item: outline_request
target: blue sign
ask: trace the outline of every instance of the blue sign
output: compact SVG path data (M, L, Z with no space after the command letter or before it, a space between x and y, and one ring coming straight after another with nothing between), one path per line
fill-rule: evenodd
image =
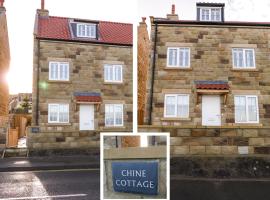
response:
M112 165L112 171L113 185L114 191L119 192L134 193L152 195L157 195L158 187L158 162L113 162Z

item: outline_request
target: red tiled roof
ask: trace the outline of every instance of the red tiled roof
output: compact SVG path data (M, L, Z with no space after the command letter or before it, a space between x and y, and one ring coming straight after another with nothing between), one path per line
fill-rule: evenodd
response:
M210 89L221 90L225 90L229 89L229 85L227 84L200 84L196 85L196 88L199 89Z
M75 97L77 102L101 102L101 97L99 96L77 96Z
M71 41L83 41L99 43L104 43L124 45L132 45L133 38L132 33L132 24L122 23L117 22L99 21L94 21L99 23L99 27L98 33L99 37L98 40L94 39L87 39L72 37L69 21L74 20L80 21L80 20L61 17L50 16L48 17L38 17L38 25L37 38L48 39L70 40Z

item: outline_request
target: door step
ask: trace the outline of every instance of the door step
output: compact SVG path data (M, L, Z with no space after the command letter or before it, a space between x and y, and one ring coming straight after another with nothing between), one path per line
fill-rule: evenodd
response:
M28 149L26 148L6 148L3 154L3 157L28 157Z

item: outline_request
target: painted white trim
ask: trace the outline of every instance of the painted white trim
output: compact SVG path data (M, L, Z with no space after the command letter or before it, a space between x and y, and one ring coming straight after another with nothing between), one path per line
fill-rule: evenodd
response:
M190 100L189 96L191 95L188 94L165 94L164 97L164 118L180 118L178 119L183 118L181 119L189 118L189 114ZM188 115L185 117L183 117L177 116L177 97L179 96L184 96L188 98ZM175 103L176 101L174 115L167 115L166 111L167 109L167 105L166 101L167 97L175 97Z
M255 52L254 48L232 48L232 61L233 69L244 69L242 70L249 69L256 69L256 59ZM243 65L244 65L243 67L239 67L234 65L235 58L234 57L234 51L236 51L237 50L241 50L243 54ZM246 51L248 50L252 50L253 54L252 53L254 64L253 62L254 66L250 67L247 67L246 64Z
M96 29L96 24L90 23L77 23L76 26L76 35L77 37L90 38L96 38L96 34L97 30L96 31L97 27ZM93 27L94 27L94 35L88 35L87 35L86 31L88 26ZM81 34L80 34L79 30L79 26L83 26L84 27L85 35ZM91 34L91 32L89 33Z
M124 108L123 104L105 104L105 126L108 127L120 127L124 126ZM113 106L113 125L109 124L106 123L107 116L106 115L106 106ZM116 116L115 107L117 106L121 106L122 113L120 114L122 114L121 117L121 124L116 124Z
M62 62L54 61L50 61L49 64L49 80L58 81L69 81L70 73L69 66L69 62ZM60 67L61 63L62 65L66 65L67 69L67 77L63 79L61 79L60 72L61 72ZM57 69L58 75L57 73L57 78L53 78L51 73L52 69L52 64L57 64Z
M64 124L69 123L69 117L70 112L69 108L69 104L59 103L60 104L56 103L52 103L48 104L48 123L53 123L51 124L56 123ZM66 105L68 109L68 118L67 118L68 120L65 122L60 122L59 119L59 112L60 114L59 110L59 106L62 105ZM58 108L57 113L57 121L51 121L50 118L50 107L52 106L56 106L58 107L57 110Z
M235 123L244 123L242 124L249 123L259 123L259 109L258 96L254 95L234 95L234 111ZM235 98L237 97L245 97L246 101L245 110L246 108L246 117L247 121L245 122L237 121L236 114L236 109ZM255 121L250 121L249 119L248 106L247 102L248 102L247 100L249 97L257 99L256 100L256 111L257 117L256 115L257 120Z
M123 65L117 64L105 64L104 67L104 82L107 83L123 83ZM106 79L106 75L105 70L107 68L112 68L113 73L112 78L114 79L110 80ZM115 75L116 67L120 67L121 73L121 77L120 77L121 79L120 80L116 80L116 79Z
M221 22L222 20L222 8L220 7L198 7L200 10L200 21L208 21ZM212 9L219 9L220 15L220 20L212 20L212 11L211 13ZM203 20L202 17L202 9L205 9L209 11L209 20Z
M190 48L188 47L168 47L167 50L167 67L173 68L177 68L181 69L184 68L182 69L190 68L191 63ZM179 62L179 56L181 48L185 52L184 48L185 49L189 50L188 51L188 65L186 66L181 66ZM172 48L173 49L177 51L176 56L176 65L170 65L169 62L169 52Z

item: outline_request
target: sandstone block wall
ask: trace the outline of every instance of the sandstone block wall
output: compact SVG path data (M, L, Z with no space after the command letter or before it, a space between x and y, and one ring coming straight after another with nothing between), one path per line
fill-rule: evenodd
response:
M156 65L154 85L152 121L153 125L173 126L188 125L201 125L202 116L201 96L197 95L194 82L196 80L221 80L228 81L230 89L226 103L221 95L221 102L222 126L235 125L234 112L234 95L238 94L257 95L259 106L259 124L254 124L260 126L270 126L270 66L269 57L270 51L269 44L269 37L270 29L267 27L234 27L221 25L219 26L201 26L175 25L158 25L157 40ZM186 93L190 95L189 118L186 120L173 120L169 121L164 118L164 95L167 93ZM256 69L252 70L234 70L232 67L232 47L254 48L256 59ZM191 69L171 69L167 68L167 48L173 46L190 47L190 55ZM152 51L153 58L154 38L154 26L152 25L151 39ZM151 78L148 79L148 93L151 85ZM152 64L149 73L151 75ZM148 99L148 110L149 108L149 97Z
M37 75L38 63L40 68L39 86L39 99L38 110L40 133L41 137L47 138L47 134L51 133L53 138L52 144L57 139L56 135L59 134L69 140L70 135L65 135L65 131L69 134L77 134L78 138L82 137L79 132L79 105L75 102L74 92L96 92L101 94L102 101L100 105L94 105L95 113L95 132L106 131L132 131L132 47L106 45L100 44L42 41L38 45L38 40L35 40L34 47L34 66L33 70L34 74L33 87L33 117L32 124L36 126ZM64 125L58 124L48 124L48 103L69 103L69 123ZM119 103L123 104L124 123L123 127L105 127L105 103ZM66 82L60 81L49 81L49 61L56 61L69 62L70 80ZM123 64L123 83L119 84L112 84L104 83L104 64ZM65 142L66 146L84 146L84 143L73 141ZM28 143L35 143L36 136L31 135ZM39 148L40 145L30 145L35 148ZM42 145L50 147L50 145L45 145L45 140ZM55 147L61 147L56 144ZM42 143L38 140L37 143ZM89 143L89 146L93 145Z

